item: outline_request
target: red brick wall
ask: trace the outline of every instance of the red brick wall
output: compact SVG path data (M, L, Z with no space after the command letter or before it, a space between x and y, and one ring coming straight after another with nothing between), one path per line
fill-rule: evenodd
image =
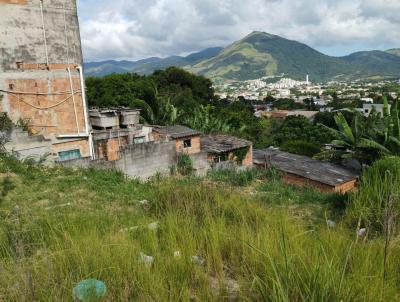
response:
M282 178L283 181L287 183L294 184L302 186L311 186L315 188L317 190L324 192L339 192L343 193L356 189L356 180L350 181L339 186L331 186L315 181L296 175L288 173L285 173Z
M194 137L178 139L175 140L176 146L176 151L179 153L184 152L187 154L196 154L201 152L200 140L200 136L194 136ZM189 148L184 148L184 141L187 139L191 139L191 147Z
M30 120L29 124L31 129L34 134L41 134L48 138L52 134L58 135L65 134L77 134L77 128L73 101L70 93L59 95L34 95L18 94L20 95L9 94L8 100L9 104L9 114L11 119L15 122L20 118ZM51 89L49 92L49 84L47 80L24 79L12 80L6 81L11 91L22 92L48 93L55 92L70 91L70 85L69 78L58 78L49 81ZM79 126L80 133L85 133L85 121L81 93L75 93L75 105ZM80 90L80 79L74 76L73 81L74 90Z
M27 4L27 0L0 0L0 4L2 3L6 4L10 4L25 5Z

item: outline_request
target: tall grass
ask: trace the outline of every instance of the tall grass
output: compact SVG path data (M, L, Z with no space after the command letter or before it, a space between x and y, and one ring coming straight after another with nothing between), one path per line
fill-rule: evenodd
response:
M374 232L383 233L385 224L385 206L388 199L393 197L393 211L400 215L400 157L386 157L376 162L364 172L358 192L354 194L347 212L347 220L354 226L358 224L364 227L370 228Z
M283 206L283 200L278 206L264 199L265 191L255 195L247 194L243 188L228 185L220 186L194 178L181 179L169 178L156 180L146 183L127 179L118 172L110 171L58 169L36 167L38 173L19 168L7 167L1 162L2 177L10 177L14 185L0 206L0 299L7 301L72 301L72 288L82 279L94 278L105 281L108 291L104 301L224 301L395 301L399 299L400 263L399 243L394 244L388 256L387 280L382 293L381 278L384 268L375 261L383 257L383 239L377 238L366 243L354 240L353 232L340 223L336 229L328 229L325 224L311 221L308 216L298 215L295 208ZM153 266L146 265L140 261L140 252L154 257ZM204 258L204 264L192 262L192 255ZM24 179L31 173L35 173L28 186ZM157 221L159 228L149 229L148 224ZM131 231L120 231L133 226L139 227ZM229 287L230 282L238 283L239 287ZM180 257L174 257L175 251L180 251ZM310 215L321 215L318 210ZM212 286L213 280L217 280L217 286Z

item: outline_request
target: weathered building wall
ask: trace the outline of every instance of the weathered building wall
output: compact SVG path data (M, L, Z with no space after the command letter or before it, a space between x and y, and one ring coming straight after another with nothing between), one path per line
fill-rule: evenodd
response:
M116 169L121 171L129 176L143 179L147 179L157 173L167 174L170 172L170 168L176 164L177 155L175 143L174 141L165 141L163 142L150 142L125 146L119 151L120 159L113 161L108 161L104 159L92 160L89 158L83 158L60 162L61 165L68 167L77 167L88 168L90 167L108 169ZM206 174L210 166L205 152L190 155L196 175L202 176Z
M192 161L193 165L194 173L198 176L205 176L210 168L211 167L209 161L208 162L208 157L206 152L201 152L199 153L191 154L190 157Z
M170 169L176 162L176 158L177 154L176 149L175 142L151 142L126 146L120 150L121 159L114 162L117 169L122 171L128 175L134 177L139 177L143 179L149 178L157 173L169 173Z
M77 67L82 65L82 55L78 21L75 0L0 0L0 93L3 97L1 104L1 111L7 112L13 121L17 122L19 118L29 120L29 126L35 134L41 134L55 143L64 143L63 147L68 149L68 144L71 140L71 148L76 148L76 139L59 138L58 135L71 135L82 134L86 133L84 109L85 105L82 99L80 76ZM89 156L89 146L81 147L82 156ZM72 91L69 74L67 68L71 71ZM80 138L84 140L88 146L88 138Z
M287 183L291 184L295 184L301 186L310 186L319 191L324 192L333 192L344 193L350 191L356 190L356 186L357 180L352 180L341 185L336 186L332 186L316 181L309 179L296 175L289 173L283 173L282 180Z
M177 152L184 152L190 155L191 154L195 154L200 153L201 150L200 145L200 136L194 136L192 137L183 138L177 139L176 140L175 139ZM184 148L184 141L187 140L191 140L191 147Z
M250 146L248 149L248 150L245 157L244 158L242 162L242 165L246 167L250 167L253 166L253 146Z

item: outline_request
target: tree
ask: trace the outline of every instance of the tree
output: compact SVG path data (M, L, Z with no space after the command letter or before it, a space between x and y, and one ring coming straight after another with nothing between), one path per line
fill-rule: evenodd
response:
M294 141L299 140L313 143L318 146L325 143L329 142L335 137L327 133L321 125L314 125L310 120L303 116L288 116L285 120L280 128L276 132L273 139L274 143L279 146L289 141Z

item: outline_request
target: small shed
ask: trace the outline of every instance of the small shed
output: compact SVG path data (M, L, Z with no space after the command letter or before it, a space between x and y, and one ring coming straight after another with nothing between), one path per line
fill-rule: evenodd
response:
M179 125L174 125L172 126L167 126L163 127L159 126L155 126L153 129L153 133L155 140L174 140L176 144L176 149L178 153L184 152L190 155L192 154L196 154L201 152L200 143L200 132L185 126Z
M253 165L253 157L252 142L243 139L228 135L222 134L216 135L206 135L201 138L201 149L207 152L209 161L216 163L227 161L238 160L238 156L242 166L248 167Z
M307 157L280 151L272 148L260 150L254 150L253 155L253 161L256 166L264 169L273 167L283 173L283 180L286 182L304 186L306 185L311 186L321 191L328 192L339 192L344 193L350 191L355 190L359 175L356 171L331 163L317 160Z

